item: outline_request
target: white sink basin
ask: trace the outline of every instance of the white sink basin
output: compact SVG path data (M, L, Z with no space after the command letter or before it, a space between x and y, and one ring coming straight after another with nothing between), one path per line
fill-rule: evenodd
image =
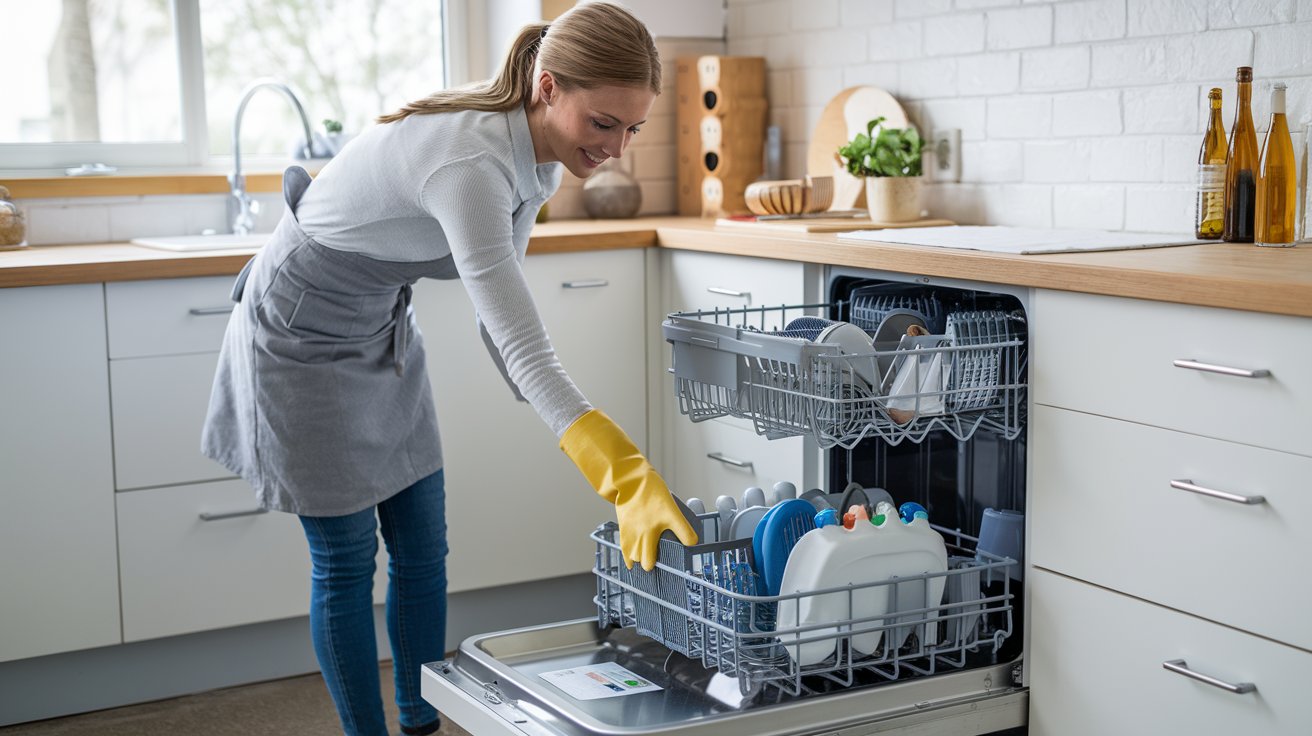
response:
M262 246L270 236L268 233L254 233L242 235L230 233L226 234L168 236L135 238L129 241L133 244L154 248L177 251L191 251L225 249L258 248Z

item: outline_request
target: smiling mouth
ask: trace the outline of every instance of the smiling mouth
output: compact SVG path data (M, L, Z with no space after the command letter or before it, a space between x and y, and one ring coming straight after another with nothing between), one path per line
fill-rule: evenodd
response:
M579 149L582 150L586 158L594 165L599 165L605 161L608 157L604 156L599 158L594 156L584 149Z

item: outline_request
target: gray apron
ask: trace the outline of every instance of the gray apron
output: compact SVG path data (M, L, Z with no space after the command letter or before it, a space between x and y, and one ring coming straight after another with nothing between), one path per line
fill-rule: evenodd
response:
M451 257L425 262L389 262L323 247L301 229L295 210L311 179L301 167L287 169L283 185L287 211L267 243L239 274L231 295L237 303L226 330L202 438L202 452L249 482L262 508L313 516L347 515L376 504L443 467L438 430L422 343L410 306L411 285L421 277L456 278Z

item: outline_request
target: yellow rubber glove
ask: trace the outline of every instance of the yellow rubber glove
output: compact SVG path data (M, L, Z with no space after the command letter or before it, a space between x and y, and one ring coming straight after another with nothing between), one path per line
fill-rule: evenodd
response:
M619 526L620 548L627 566L631 568L636 560L645 571L653 569L657 561L660 535L668 528L685 545L697 544L697 535L676 504L664 481L621 428L600 410L593 409L583 415L567 428L561 438L560 447L576 465L599 495L614 504Z

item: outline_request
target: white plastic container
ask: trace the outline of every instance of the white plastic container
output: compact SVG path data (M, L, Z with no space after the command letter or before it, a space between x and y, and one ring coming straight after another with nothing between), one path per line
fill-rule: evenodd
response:
M939 605L943 595L944 577L882 585L873 584L896 577L947 571L947 553L942 537L930 527L927 520L918 518L908 525L900 520L891 505L880 504L880 510L888 510L881 525L859 520L850 531L838 525L823 526L805 534L790 553L780 589L781 595L843 587L844 591L780 600L776 624L779 631L804 626L819 626L815 630L779 636L791 656L800 666L819 664L834 655L841 636L855 630L864 632L850 635L853 658L877 652L885 631L880 626L902 621L934 619L936 615L910 614L897 621L887 618L887 614ZM914 627L907 625L892 630L889 644L899 648ZM937 636L925 631L921 639ZM891 601L896 588L896 605ZM933 624L922 628L936 630Z

